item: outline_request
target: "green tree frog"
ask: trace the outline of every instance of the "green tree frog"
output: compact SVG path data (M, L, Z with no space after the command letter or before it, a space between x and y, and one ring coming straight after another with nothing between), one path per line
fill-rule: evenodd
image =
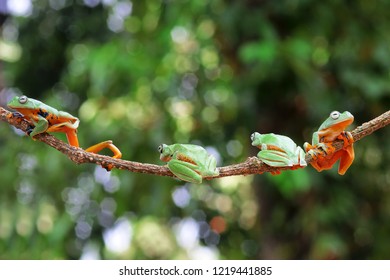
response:
M165 162L172 173L180 179L184 181L200 184L204 177L211 177L218 176L219 172L216 167L216 159L211 155L201 146L189 144L175 144L169 145L163 144L158 147L160 154L160 159Z
M26 133L33 138L40 133L49 132L61 132L65 133L69 144L72 146L79 147L79 143L77 135L77 130L79 123L79 119L66 112L60 111L41 102L23 95L19 97L17 96L12 99L7 105L8 107L17 111L24 116L22 117L35 125ZM88 152L97 153L103 149L108 148L114 153L113 158L121 158L122 155L119 149L113 144L111 140L108 140L89 147L86 151Z
M305 159L305 154L302 148L296 145L296 143L291 139L289 137L272 133L266 134L262 134L255 132L251 135L252 145L257 147L261 150L257 155L258 158L266 164L270 166L277 167L291 167L291 169L295 169L307 166ZM274 171L276 172L271 172L273 175L280 174L280 170Z
M352 123L354 119L353 115L347 111L341 113L337 111L333 111L330 115L321 125L317 131L313 133L312 144L305 142L304 147L305 151L311 155L314 160L309 163L318 171L320 171L332 168L332 167L339 158L340 160L338 171L339 175L344 175L345 173L352 163L354 159L353 138L351 133L343 130ZM337 139L343 140L344 144L342 149L336 152L331 143Z

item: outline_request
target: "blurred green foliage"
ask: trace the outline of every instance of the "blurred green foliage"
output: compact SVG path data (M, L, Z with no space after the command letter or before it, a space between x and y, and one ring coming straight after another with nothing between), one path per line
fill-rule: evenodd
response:
M210 1L52 0L36 0L20 11L16 9L1 16L0 61L0 102L3 107L14 94L25 94L79 117L81 121L78 132L81 147L85 147L110 138L122 150L124 159L160 164L157 148L160 143L193 143L203 145L217 156L219 166L240 162L258 153L250 144L249 136L252 132L285 134L301 145L311 139L311 135L332 110L353 112L356 126L388 110L390 102L390 2L377 0L341 1L252 1L214 0ZM114 170L110 173L94 165L75 165L63 155L43 144L29 139L2 122L0 129L0 258L5 259L188 259L208 258L227 259L390 259L390 160L389 129L383 129L355 144L356 160L346 174L340 177L335 169L319 173L310 167L275 175L240 176L206 181L200 186L188 184L168 178Z

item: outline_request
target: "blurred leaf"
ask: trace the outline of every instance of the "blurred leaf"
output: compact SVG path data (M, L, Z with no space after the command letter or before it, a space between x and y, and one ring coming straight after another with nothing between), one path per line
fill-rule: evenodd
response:
M267 65L271 64L276 58L278 54L277 48L277 44L275 42L269 41L263 41L265 42L246 43L240 50L240 56L242 60L246 63L257 62L257 61L263 63Z

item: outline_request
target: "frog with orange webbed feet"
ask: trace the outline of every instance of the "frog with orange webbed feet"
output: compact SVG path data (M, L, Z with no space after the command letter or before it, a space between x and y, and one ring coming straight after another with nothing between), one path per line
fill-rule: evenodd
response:
M313 160L309 163L318 171L329 169L340 159L340 161L338 173L343 176L354 160L353 138L351 133L343 130L352 123L354 119L353 115L347 111L341 113L337 111L333 111L327 119L322 124L319 128L318 131L313 134L312 145L306 142L304 145L305 152L309 153ZM343 140L344 144L341 150L336 151L332 144L337 139Z
M40 133L49 132L62 132L66 134L68 142L71 146L79 147L79 143L77 135L77 130L79 123L79 119L66 112L60 111L41 102L23 95L19 97L17 96L12 99L7 105L8 107L17 111L21 114L23 118L32 123L33 125L27 132L28 135L33 138ZM114 153L113 158L121 158L122 155L119 149L113 144L111 140L108 140L92 146L86 149L87 152L97 153L103 149L108 148ZM110 166L105 169L110 170Z

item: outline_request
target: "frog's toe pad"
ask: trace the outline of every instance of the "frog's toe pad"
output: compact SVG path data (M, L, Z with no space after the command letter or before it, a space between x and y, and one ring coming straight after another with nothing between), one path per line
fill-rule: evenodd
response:
M12 117L17 118L23 118L23 114L22 114L18 112L12 112Z
M300 161L299 164L300 166L305 167L307 166L307 162L304 160L305 161Z
M31 134L33 131L34 127L33 126L29 126L27 130L26 129L26 134L29 136L31 136Z

